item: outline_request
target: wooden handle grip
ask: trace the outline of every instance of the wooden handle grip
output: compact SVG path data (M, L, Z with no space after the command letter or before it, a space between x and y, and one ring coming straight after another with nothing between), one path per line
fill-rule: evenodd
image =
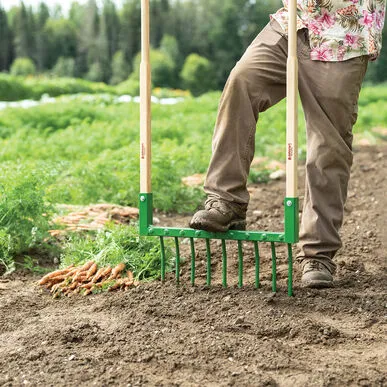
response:
M288 49L287 72L287 130L286 177L286 197L295 198L298 196L298 173L297 169L298 165L298 69L297 46L297 0L289 0L288 3L289 21L288 28Z
M149 0L141 0L141 40L142 48L141 53L140 76L140 193L151 193L151 77L150 54L150 33Z

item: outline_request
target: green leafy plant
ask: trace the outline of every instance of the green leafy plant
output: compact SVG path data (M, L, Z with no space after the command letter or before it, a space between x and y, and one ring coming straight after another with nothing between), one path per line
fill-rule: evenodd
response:
M15 257L25 252L34 247L42 246L44 238L48 237L49 219L51 211L51 206L46 203L44 197L43 182L39 175L33 172L13 169L9 170L3 168L3 175L0 179L0 265L5 272L12 272L15 268Z
M215 87L214 81L215 77L214 69L212 63L207 59L196 54L192 54L187 57L184 66L180 75L184 85L187 88L195 95L199 95Z
M72 264L79 265L83 264L88 261L93 260L99 267L114 266L120 263L125 263L126 267L133 272L136 279L143 280L150 280L160 276L160 245L156 238L138 237L138 225L121 226L110 224L106 229L86 234L71 234L64 246L63 253L61 257L61 267L66 267ZM167 269L171 271L172 265L172 250L168 245L166 250L167 262Z
M34 63L31 59L27 58L17 58L13 63L10 70L12 76L27 76L34 75L36 72L36 67Z
M75 73L75 62L74 58L68 57L69 58L64 57L60 57L54 67L51 73L57 77L74 77Z

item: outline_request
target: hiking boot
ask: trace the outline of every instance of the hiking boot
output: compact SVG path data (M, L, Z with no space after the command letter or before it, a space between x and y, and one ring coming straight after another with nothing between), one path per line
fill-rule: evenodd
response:
M208 198L205 204L205 209L195 213L189 224L191 228L213 232L225 232L230 229L241 230L246 230L246 218L247 204L240 204L232 202L228 202L221 199L213 198Z
M318 261L313 259L305 259L302 264L303 270L302 279L301 279L303 287L314 288L325 288L333 286L333 277L329 269L325 265Z

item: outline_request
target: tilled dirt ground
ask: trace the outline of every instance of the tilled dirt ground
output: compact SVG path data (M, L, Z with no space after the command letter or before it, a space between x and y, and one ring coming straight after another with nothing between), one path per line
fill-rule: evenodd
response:
M262 286L258 291L253 288L253 259L251 246L245 244L245 288L237 289L236 247L229 242L229 289L220 287L220 248L216 242L212 243L214 284L213 288L205 288L205 252L200 242L197 248L198 284L194 289L188 284L189 264L182 266L182 285L176 286L171 279L165 286L158 283L146 284L128 292L53 300L35 286L36 278L19 273L7 279L0 279L0 385L113 385L136 386L150 385L179 386L277 386L387 386L387 178L387 146L360 148L356 152L345 222L342 231L344 246L336 260L338 267L334 288L326 290L306 290L299 286L299 269L295 266L295 297L286 296L286 258L280 248L278 262L279 290L275 296L271 293L269 248L262 247ZM284 182L272 182L268 185L251 187L252 198L249 214L249 228L277 230L282 227L282 200L284 193ZM169 218L160 216L162 224L184 224L188 218ZM183 256L188 258L188 246L183 242L181 246Z

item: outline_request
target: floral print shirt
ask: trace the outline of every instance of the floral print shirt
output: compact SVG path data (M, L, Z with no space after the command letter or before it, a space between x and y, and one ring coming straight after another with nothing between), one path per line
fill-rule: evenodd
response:
M384 24L385 16L386 0L298 0L298 18L297 23L298 29L308 28L312 60L327 61L343 61L359 56L368 55L372 61L379 56L382 44L382 31ZM284 7L271 16L280 24L283 30L287 33L288 15L288 0L283 0Z

